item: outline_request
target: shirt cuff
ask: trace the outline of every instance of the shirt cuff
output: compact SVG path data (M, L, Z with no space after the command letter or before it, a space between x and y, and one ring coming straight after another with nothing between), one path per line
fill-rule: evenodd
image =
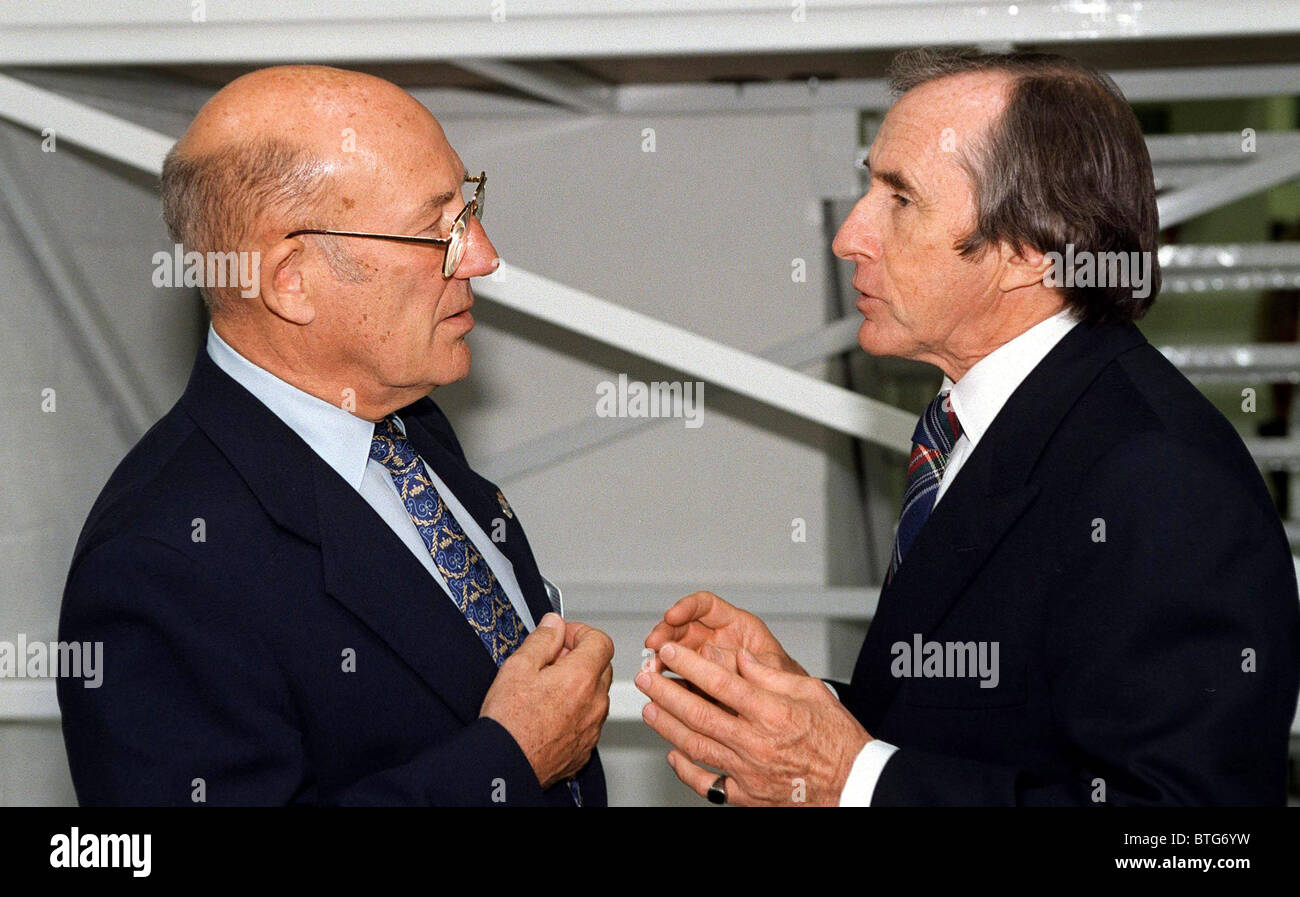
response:
M899 749L895 746L875 738L864 746L855 760L839 800L839 807L869 807L877 783L889 758Z

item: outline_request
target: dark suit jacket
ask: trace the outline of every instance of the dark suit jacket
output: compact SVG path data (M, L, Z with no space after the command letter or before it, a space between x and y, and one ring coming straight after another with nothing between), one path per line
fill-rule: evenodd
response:
M1291 552L1258 470L1232 426L1132 325L1078 326L1063 338L1011 396L932 513L881 599L843 701L872 735L899 746L878 780L872 805L1093 805L1230 805L1283 804L1289 731L1300 686L1300 607ZM981 689L977 678L906 678L892 674L896 642L912 643L918 633L924 641L999 643L1000 683Z
M501 725L478 714L496 668L475 632L422 566L370 506L284 423L214 363L201 348L185 394L124 459L95 503L77 546L63 599L60 639L104 642L103 684L92 690L71 679L58 682L64 734L74 784L81 804L189 804L200 786L209 804L492 804L573 806L564 784L543 791L520 747ZM400 411L412 444L488 533L502 515L495 486L472 471L446 417L425 397ZM536 620L551 608L519 519L505 518L506 538L501 544ZM606 796L600 761L595 754L578 778L586 805L604 805ZM355 672L343 671L348 654L355 657Z

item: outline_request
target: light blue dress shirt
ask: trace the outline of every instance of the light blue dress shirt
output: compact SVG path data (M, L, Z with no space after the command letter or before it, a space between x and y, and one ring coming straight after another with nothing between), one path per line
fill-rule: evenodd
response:
M290 427L322 460L359 493L420 562L450 601L452 594L403 504L389 470L369 457L374 424L291 385L243 357L209 327L206 350L213 361ZM423 457L427 475L466 535L483 556L529 632L536 624L520 589L511 562L505 557ZM395 416L399 427L405 433L404 424Z

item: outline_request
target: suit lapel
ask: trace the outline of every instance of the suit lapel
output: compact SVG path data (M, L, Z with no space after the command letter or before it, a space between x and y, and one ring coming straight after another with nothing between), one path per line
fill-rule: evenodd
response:
M902 682L888 673L890 646L919 634L924 641L939 626L1006 533L1036 499L1041 488L1030 480L1034 465L1067 412L1105 365L1121 352L1146 342L1134 325L1077 325L1052 349L1009 398L928 519L888 587L883 592L854 673L855 690L864 698L863 720L879 720Z
M285 423L213 362L202 347L181 404L236 469L267 513L281 526L320 548L326 590L388 644L466 724L477 717L482 697L496 673L495 663L461 614L396 535L354 489L340 477Z
M321 551L326 590L382 638L467 724L477 718L483 697L498 669L463 615L401 541L356 491L323 463L316 468L316 496L321 519L330 523L322 529Z

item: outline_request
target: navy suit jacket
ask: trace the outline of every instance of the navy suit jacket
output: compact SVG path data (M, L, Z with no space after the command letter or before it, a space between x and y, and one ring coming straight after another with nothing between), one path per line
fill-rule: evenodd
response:
M75 790L82 805L233 804L490 805L574 805L567 785L542 789L525 756L507 730L478 712L497 668L464 618L407 548L368 504L283 422L215 364L201 347L185 394L124 459L96 501L77 544L63 599L60 639L104 642L102 686L87 690L75 679L58 682L64 734ZM412 444L488 533L503 514L494 485L472 471L446 417L427 396L399 411ZM518 516L510 516L499 548L509 559L535 620L552 609ZM578 778L586 805L603 805L607 799L600 761L595 753Z
M1013 392L923 527L881 599L843 701L871 734L901 748L885 765L871 801L874 805L1280 805L1284 802L1289 732L1300 687L1300 606L1289 543L1257 468L1231 424L1131 325L1075 326ZM976 677L902 677L895 661L916 637L941 643L998 642L1000 682L982 689Z

